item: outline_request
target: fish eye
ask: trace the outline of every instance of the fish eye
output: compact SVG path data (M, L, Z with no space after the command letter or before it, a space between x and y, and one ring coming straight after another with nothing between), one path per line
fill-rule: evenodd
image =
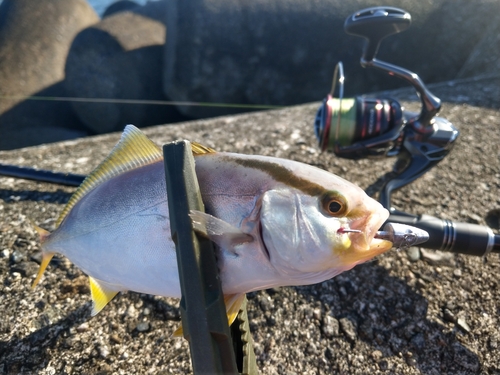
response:
M337 201L331 201L330 203L329 201L328 211L331 213L338 213L342 208L342 204Z
M329 192L323 196L321 200L323 211L329 216L335 217L339 217L344 216L347 211L347 203L343 197L339 194L335 192Z

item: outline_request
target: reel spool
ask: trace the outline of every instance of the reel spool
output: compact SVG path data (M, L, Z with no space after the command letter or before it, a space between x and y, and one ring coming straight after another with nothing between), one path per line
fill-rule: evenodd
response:
M393 146L392 141L398 138L403 124L403 112L400 104L395 100L388 98L373 98L362 96L358 96L354 98L343 98L345 80L342 63L340 61L335 68L331 90L318 110L314 125L314 129L321 152L330 151L341 157L352 158L358 158L370 156L385 156ZM333 97L338 82L338 98Z

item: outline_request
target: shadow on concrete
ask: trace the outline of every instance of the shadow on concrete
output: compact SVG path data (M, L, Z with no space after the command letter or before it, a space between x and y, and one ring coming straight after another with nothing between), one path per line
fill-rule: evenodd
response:
M25 371L40 369L50 356L47 351L52 348L61 337L67 336L70 328L78 326L87 320L90 314L90 304L88 303L71 312L64 318L50 324L46 325L25 337L21 338L15 337L8 341L0 341L0 363L3 363L3 373L8 374L15 374L20 373L21 369ZM43 325L43 321L50 321L50 318L42 313L39 320Z
M309 303L320 305L328 314L339 320L346 317L354 326L355 337L350 336L340 325L339 334L345 336L355 351L357 340L363 341L382 353L382 358L379 362L379 367L383 369L385 357L396 356L403 356L409 365L416 368L423 374L446 373L460 373L464 371L477 372L481 366L477 355L461 344L457 336L459 329L450 327L427 318L428 302L418 291L403 280L389 275L386 269L373 262L358 266L354 269L320 284L294 288ZM343 356L343 353L330 353L334 362L336 356ZM428 282L432 283L431 279L427 278Z
M67 314L60 311L53 312L54 308L44 302L39 302L43 306L33 325L43 326L25 337L20 338L15 335L11 340L0 341L0 361L3 365L3 373L7 374L30 373L35 373L47 367L51 358L60 358L64 361L64 351L68 349L78 347L82 355L74 365L78 366L91 359L97 353L83 354L88 345L98 347L94 341L86 343L79 334L69 330L93 319L90 315L91 309L91 302L86 303ZM178 308L162 300L150 295L135 293L128 293L116 297L107 309L118 308L112 304L124 303L128 306L136 304L141 299L143 304L152 307L151 316L152 320L166 321L170 320L180 322L180 312ZM119 320L121 325L128 326L127 330L131 338L136 338L139 334L136 328L136 324L130 325L131 320L135 322L135 318L120 317ZM64 317L52 323L54 314L61 316L64 313ZM117 319L102 318L109 323ZM97 329L97 323L94 323L91 329ZM101 372L96 370L96 373L108 374L106 371ZM105 310L98 315L106 315ZM125 335L122 334L122 339L126 341Z

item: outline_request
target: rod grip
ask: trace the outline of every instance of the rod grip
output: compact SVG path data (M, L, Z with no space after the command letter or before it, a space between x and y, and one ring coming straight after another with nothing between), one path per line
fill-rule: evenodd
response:
M493 233L490 227L470 223L456 222L442 219L427 215L416 216L400 214L391 214L387 222L406 224L416 227L429 232L429 240L421 245L426 248L470 255L483 256L491 252L500 252L500 236Z

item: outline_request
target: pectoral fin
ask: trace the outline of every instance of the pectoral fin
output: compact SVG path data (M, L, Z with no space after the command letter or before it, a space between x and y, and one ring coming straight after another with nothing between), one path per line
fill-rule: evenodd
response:
M234 253L234 247L241 244L253 241L253 237L249 234L243 232L238 228L218 218L200 211L195 210L191 210L189 215L191 218L194 230L210 239L223 249Z
M89 281L91 292L91 297L93 302L93 306L91 315L94 316L102 310L107 304L109 302L114 298L118 291L112 290L106 285L102 282L99 281L89 276Z
M236 294L224 296L224 300L226 307L226 311L228 319L228 325L231 326L235 320L239 312L240 308L244 301L246 295L247 294L244 293L240 294Z
M247 294L244 293L240 294L225 295L224 300L228 322L228 325L231 326L235 320L239 312L240 308L244 301L246 295ZM173 335L175 337L183 337L183 329L181 324L174 332Z

